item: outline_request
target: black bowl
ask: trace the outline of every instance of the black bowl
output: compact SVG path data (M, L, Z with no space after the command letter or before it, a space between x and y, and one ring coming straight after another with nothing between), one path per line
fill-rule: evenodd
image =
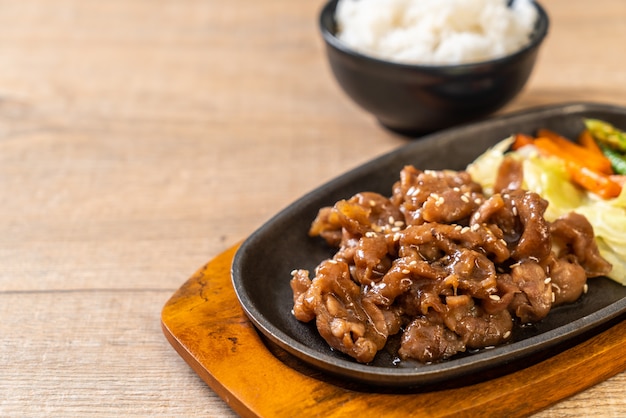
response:
M336 0L332 0L323 7L319 18L320 29L326 45L326 50L331 69L340 86L359 106L371 113L387 128L409 135L418 135L464 123L489 115L510 102L524 87L534 67L539 48L548 33L549 19L545 11L539 4L535 3L538 13L537 21L529 43L519 51L504 57L482 62L457 65L412 65L385 61L356 52L336 37L337 26L335 19Z

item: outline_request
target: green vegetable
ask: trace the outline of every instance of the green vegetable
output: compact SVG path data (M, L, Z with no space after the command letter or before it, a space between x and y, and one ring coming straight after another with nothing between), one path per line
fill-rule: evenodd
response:
M600 144L600 148L605 156L611 161L612 168L615 173L619 174L626 175L626 157L615 150L605 145Z
M575 210L585 216L593 226L599 250L602 256L614 266L608 276L616 281L626 285L626 260L623 255L626 254L626 222L624 222L626 215L626 188L624 188L620 196L616 199L591 201Z
M592 135L599 143L623 152L626 152L626 133L616 128L607 122L596 119L585 119L584 122L586 127Z
M510 148L514 141L514 137L510 137L501 141L483 153L472 163L467 167L467 171L476 182L480 183L485 193L489 195L493 194L495 184L497 169L503 161L505 152Z
M547 220L553 221L559 217L574 210L585 203L587 199L587 193L582 189L576 186L570 181L570 177L564 164L561 159L541 157L537 155L524 158L523 163L523 188L537 193L548 200L549 204L544 215Z
M626 202L626 186L617 198L603 199L574 186L570 181L564 164L560 159L542 157L530 147L523 147L518 151L506 152L511 143L511 138L503 141L487 151L466 168L474 180L482 185L486 193L493 192L497 168L502 161L505 154L522 161L524 173L523 188L537 193L547 200L549 204L544 216L549 222L572 211L579 213L585 216L593 226L597 244L601 255L612 264L613 268L608 277L626 286Z

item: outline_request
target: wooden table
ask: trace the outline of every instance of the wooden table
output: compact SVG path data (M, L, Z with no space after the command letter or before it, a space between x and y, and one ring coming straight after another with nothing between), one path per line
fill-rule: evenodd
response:
M352 167L406 143L407 139L386 131L345 97L329 74L316 24L322 1L180 0L160 1L22 0L0 2L0 379L0 416L79 416L92 415L144 416L233 416L231 409L191 370L166 341L160 328L160 310L171 295L203 264L246 237L273 214L304 193ZM626 105L626 57L622 51L626 32L626 3L622 0L553 0L544 3L552 19L550 34L528 87L504 112L545 104L587 100ZM622 416L626 415L625 372L538 413L539 417L581 416Z

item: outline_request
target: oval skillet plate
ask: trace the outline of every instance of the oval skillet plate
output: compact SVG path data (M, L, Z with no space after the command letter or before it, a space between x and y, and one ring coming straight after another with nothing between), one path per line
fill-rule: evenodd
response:
M331 256L333 252L320 238L311 238L307 235L310 224L321 207L332 205L339 199L348 198L361 191L372 191L388 196L403 167L410 164L420 169L448 169L461 170L492 145L516 132L532 134L539 128L547 128L573 138L583 129L582 117L598 118L620 126L626 127L626 109L611 105L588 103L573 103L539 108L494 118L478 123L444 131L424 137L348 172L307 194L279 213L251 235L241 246L235 256L232 267L232 278L235 291L246 314L261 333L278 346L302 361L321 370L349 381L379 386L404 387L440 382L483 371L528 357L583 335L626 313L626 287L605 278L589 279L589 292L575 303L553 309L547 318L531 327L516 329L512 342L495 348L453 358L440 363L425 365L410 361L399 362L390 351L382 350L371 364L360 364L339 352L331 350L318 333L314 324L304 324L295 319L291 312L293 305L290 283L292 269L303 268L313 271L319 262Z

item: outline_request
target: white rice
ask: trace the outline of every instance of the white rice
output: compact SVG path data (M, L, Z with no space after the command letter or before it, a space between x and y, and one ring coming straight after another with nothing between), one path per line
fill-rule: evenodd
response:
M532 0L515 0L509 9L506 0L339 0L335 16L338 27L338 37L349 46L364 54L387 60L412 64L440 65L478 62L504 56L520 49L527 44L537 18L537 12Z

